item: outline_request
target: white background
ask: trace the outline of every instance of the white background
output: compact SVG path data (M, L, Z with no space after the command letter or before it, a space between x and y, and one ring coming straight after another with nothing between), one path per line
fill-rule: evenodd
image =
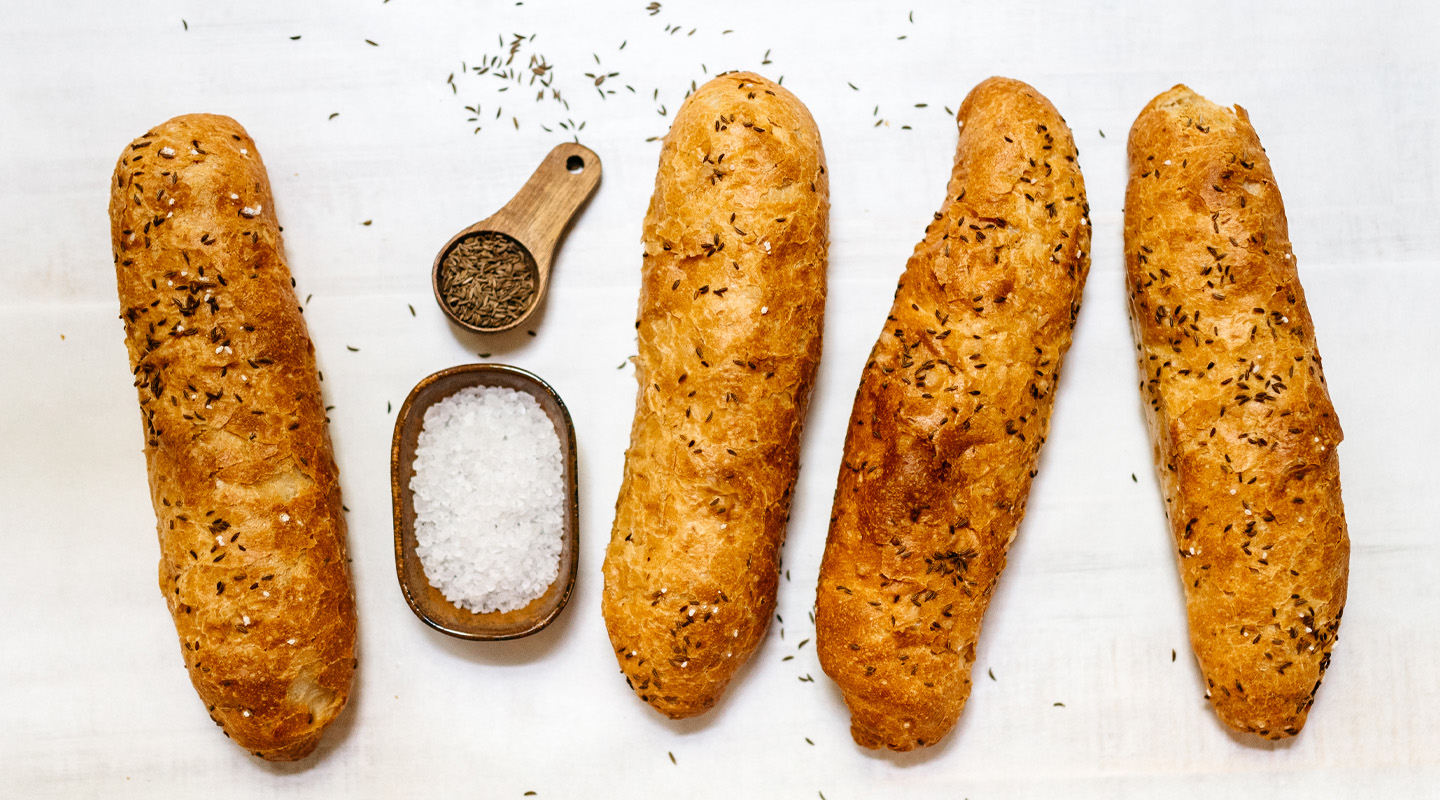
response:
M156 2L6 3L0 28L0 486L0 793L23 797L518 797L921 798L1430 795L1440 771L1440 559L1435 296L1440 293L1438 13L1429 2L1204 2L1167 10L1149 2L666 2L653 16L643 2ZM970 702L958 727L941 745L912 754L869 753L851 743L844 704L815 661L810 610L850 400L905 260L943 196L956 137L952 111L975 83L994 73L1030 81L1066 115L1080 147L1094 223L1093 269L1027 516L985 624ZM156 581L158 552L114 283L106 205L112 164L130 139L175 114L229 113L249 128L268 165L291 264L319 355L343 484L360 615L361 667L348 710L312 758L295 765L266 765L224 739L192 692ZM640 229L662 136L692 81L741 67L784 78L817 118L832 171L831 263L825 341L781 582L780 622L717 708L699 720L668 722L633 696L618 673L599 614L600 572L632 414ZM1184 629L1183 604L1142 420L1123 299L1121 233L1126 131L1143 104L1177 82L1250 111L1280 183L1334 401L1348 437L1339 451L1353 549L1349 603L1331 668L1303 734L1279 745L1229 735L1206 706ZM395 579L387 461L395 410L419 378L482 354L535 371L554 385L573 412L581 454L582 552L577 593L562 618L543 634L513 643L465 643L428 630L408 610ZM449 235L500 208L565 131L555 125L569 118L604 161L603 184L560 251L548 304L524 331L482 339L449 326L432 300L428 267ZM529 34L516 65L543 53L570 108L461 68L482 62L515 33ZM609 76L603 100L585 73Z

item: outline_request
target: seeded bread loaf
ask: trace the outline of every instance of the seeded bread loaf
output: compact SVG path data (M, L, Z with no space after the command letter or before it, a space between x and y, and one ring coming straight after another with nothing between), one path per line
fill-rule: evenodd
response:
M642 279L638 321L637 405L612 534L604 563L603 615L626 681L641 698L672 719L696 715L713 706L736 671L761 641L775 607L779 555L797 473L801 430L820 354L828 239L828 182L820 136L807 109L792 93L758 75L732 72L704 84L679 110L661 151L656 184L644 225Z
M190 678L212 717L237 744L267 760L294 760L309 754L346 702L355 666L356 623L339 489L311 345L286 266L267 175L254 143L239 124L223 116L188 115L163 123L125 147L112 178L110 212L119 297L142 415L149 479L161 546L160 585L176 624Z
M1130 174L1125 207L1125 243L1130 312L1146 414L1187 600L1191 641L1218 717L1235 729L1275 739L1299 733L1329 661L1346 599L1349 543L1341 499L1336 446L1343 436L1327 392L1313 329L1291 248L1283 205L1268 159L1243 108L1224 109L1180 85L1150 101L1133 125L1129 141Z
M1071 133L1055 108L1033 88L1018 81L992 77L975 88L959 108L960 137L946 199L907 264L882 332L863 371L851 415L818 586L815 636L821 665L840 688L852 713L852 736L860 746L906 750L936 743L954 726L966 702L982 618L1021 519L1051 414L1062 357L1069 347L1089 264L1090 229L1084 186Z

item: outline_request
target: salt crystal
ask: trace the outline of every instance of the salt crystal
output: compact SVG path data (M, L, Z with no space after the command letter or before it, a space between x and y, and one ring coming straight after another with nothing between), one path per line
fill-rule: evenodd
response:
M411 488L414 497L416 550L430 584L457 606L479 613L520 609L543 594L558 575L564 516L563 461L559 437L548 417L530 394L499 387L471 387L450 396L428 408L417 444Z

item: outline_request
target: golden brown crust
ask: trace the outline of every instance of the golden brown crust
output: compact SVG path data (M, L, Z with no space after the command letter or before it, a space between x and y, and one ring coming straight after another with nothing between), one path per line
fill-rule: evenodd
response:
M636 365L639 394L612 536L604 562L603 614L622 672L640 697L671 718L694 716L713 706L734 674L760 643L774 610L779 556L797 472L801 430L820 354L828 239L828 181L819 133L807 109L793 94L756 74L732 72L706 83L681 106L662 149L654 194L646 217Z
M265 170L253 141L236 122L224 116L188 115L165 122L125 147L112 178L110 212L119 297L144 426L151 492L161 545L160 585L174 618L190 677L213 719L242 747L268 760L294 760L308 755L345 704L355 666L355 614L339 489L312 348L292 287Z
M1152 99L1133 125L1129 142L1130 175L1125 208L1126 267L1143 400L1187 599L1191 641L1217 713L1230 727L1272 738L1294 735L1302 727L1331 656L1346 596L1349 544L1341 501L1336 447L1343 435L1327 393L1313 329L1291 249L1282 201L1267 158L1244 109L1223 109L1180 85Z
M960 137L946 201L905 267L887 323L863 372L850 422L818 588L816 645L822 666L841 689L852 712L852 736L863 746L906 750L935 743L953 727L966 701L982 617L1025 508L1039 450L1046 437L1060 363L1069 345L1089 264L1090 227L1083 183L1070 130L1049 101L1023 82L993 77L974 88L959 110Z

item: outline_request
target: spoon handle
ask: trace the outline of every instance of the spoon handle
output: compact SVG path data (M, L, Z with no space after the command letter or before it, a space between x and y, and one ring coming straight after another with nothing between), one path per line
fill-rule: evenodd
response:
M530 250L540 272L542 282L546 281L555 250L571 222L596 188L601 177L601 161L592 150L576 143L563 143L552 149L526 183L508 203L487 221L491 228L510 232Z

